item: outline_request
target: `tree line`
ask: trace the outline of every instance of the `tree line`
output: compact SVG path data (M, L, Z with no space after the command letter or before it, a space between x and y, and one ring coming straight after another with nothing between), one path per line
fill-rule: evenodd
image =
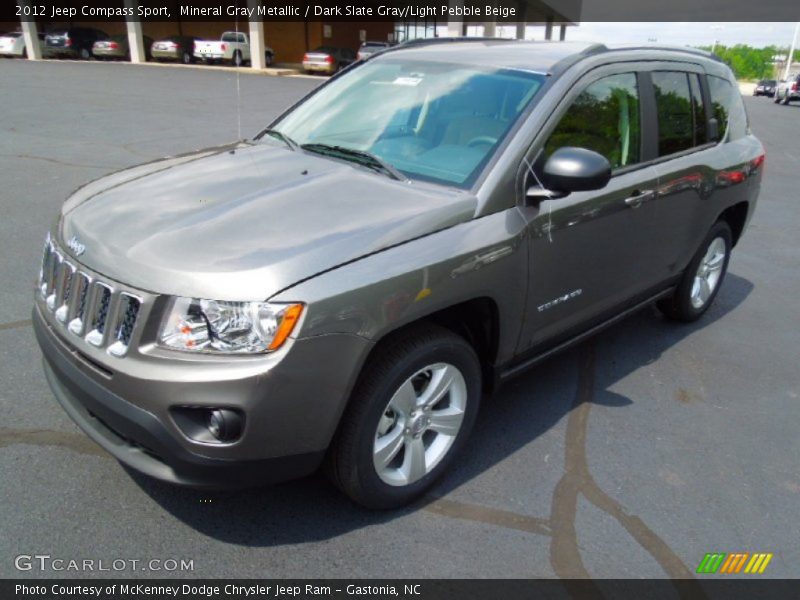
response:
M737 79L748 80L770 79L775 78L782 74L784 62L775 64L775 57L786 57L789 51L788 47L768 46L761 48L756 48L742 44L727 46L717 44L713 50L733 71ZM794 61L800 60L800 49L794 51ZM701 50L712 51L712 46L699 46Z

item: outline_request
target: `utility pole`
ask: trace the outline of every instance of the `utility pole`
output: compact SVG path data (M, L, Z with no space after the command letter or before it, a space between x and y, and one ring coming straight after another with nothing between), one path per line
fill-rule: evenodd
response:
M798 35L798 31L800 28L800 22L797 22L794 31L793 39L789 53L787 57L784 75L782 80L788 80L794 52L796 45Z

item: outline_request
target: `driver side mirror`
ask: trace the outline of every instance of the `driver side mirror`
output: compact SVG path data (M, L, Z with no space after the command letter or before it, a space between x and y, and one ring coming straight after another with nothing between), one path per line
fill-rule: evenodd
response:
M528 198L557 197L563 197L572 192L598 190L604 188L609 182L611 175L611 165L605 157L598 153L584 148L572 147L562 147L557 150L548 158L542 170L541 183L547 189L543 190L537 186L530 188L526 194Z

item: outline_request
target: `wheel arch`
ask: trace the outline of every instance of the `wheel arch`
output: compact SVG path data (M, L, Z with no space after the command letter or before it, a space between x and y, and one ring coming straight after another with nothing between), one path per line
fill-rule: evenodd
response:
M500 334L500 325L499 308L495 300L488 296L480 296L441 308L384 332L376 339L364 363L367 364L371 355L395 336L411 328L430 323L444 328L464 338L474 349L479 359L481 366L484 391L490 392L494 389L496 381L495 366L498 353Z
M733 246L736 246L744 230L749 211L749 201L741 201L727 208L718 216L717 221L725 221L731 229Z

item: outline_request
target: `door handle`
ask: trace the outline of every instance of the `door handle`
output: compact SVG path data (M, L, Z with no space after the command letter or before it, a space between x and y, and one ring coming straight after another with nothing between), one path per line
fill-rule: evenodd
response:
M655 198L655 190L635 190L629 197L625 199L625 203L628 207L635 208L639 208L643 203Z

